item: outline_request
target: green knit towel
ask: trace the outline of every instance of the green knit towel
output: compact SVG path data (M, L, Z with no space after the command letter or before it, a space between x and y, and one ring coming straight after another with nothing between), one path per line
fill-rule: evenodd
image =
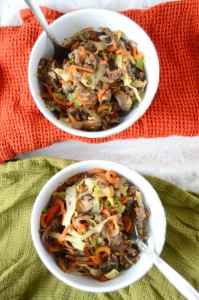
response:
M10 162L0 165L0 276L0 300L18 299L59 300L103 300L108 299L112 300L119 299L129 300L162 299L184 299L156 268L154 267L140 280L127 288L115 292L94 294L78 290L64 284L55 278L46 268L40 260L35 250L31 239L30 228L30 220L33 204L42 186L56 173L63 168L75 162L75 161L45 157L29 159L15 162ZM198 277L199 263L199 246L198 241L199 219L198 215L199 209L199 199L198 195L189 193L165 181L152 177L147 177L147 179L157 191L165 209L168 223L167 228L166 242L161 257L194 286L198 291L199 287Z

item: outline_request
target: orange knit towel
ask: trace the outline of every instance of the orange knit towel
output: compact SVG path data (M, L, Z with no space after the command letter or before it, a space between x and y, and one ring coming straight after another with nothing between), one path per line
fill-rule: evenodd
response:
M23 26L7 27L0 27L0 127L0 139L1 143L0 162L10 159L19 153L30 151L47 146L55 142L74 139L90 143L97 143L117 139L164 137L172 135L191 136L199 135L199 38L199 0L182 0L176 2L163 4L144 10L129 10L122 13L141 25L150 36L156 47L160 61L160 81L158 91L151 106L141 119L128 129L116 135L101 139L90 139L75 137L60 130L53 125L40 113L31 96L28 84L27 71L30 52L38 36L42 31L40 26L29 10L22 10L21 15L24 22ZM50 23L62 14L58 12L43 7L43 12Z

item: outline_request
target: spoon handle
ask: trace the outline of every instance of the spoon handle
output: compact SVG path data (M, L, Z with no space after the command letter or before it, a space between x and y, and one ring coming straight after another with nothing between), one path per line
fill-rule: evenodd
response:
M36 1L28 0L24 0L35 16L40 23L41 25L45 31L48 37L51 41L53 45L57 45L58 43L46 20L39 6L40 5L37 5Z
M138 248L143 252L153 261L154 265L158 268L180 293L184 296L189 300L199 300L199 294L183 277L170 266L164 261L154 252L144 243L139 239L137 237L136 241Z

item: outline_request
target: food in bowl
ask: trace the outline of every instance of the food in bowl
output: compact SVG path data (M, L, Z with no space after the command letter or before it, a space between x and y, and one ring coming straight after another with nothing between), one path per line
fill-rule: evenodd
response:
M121 117L126 115L140 102L147 83L144 66L145 58L142 52L138 52L138 46L135 42L127 40L121 30L112 31L108 28L101 27L96 31L92 27L83 29L71 37L67 37L64 41L63 44L70 52L60 65L52 57L48 58L42 58L40 61L37 75L43 87L41 96L48 109L53 112L57 119L72 128L87 131L95 131L106 130L115 126L121 122Z
M118 277L121 271L127 269L136 263L139 259L139 250L134 240L129 237L133 229L133 219L136 223L141 237L144 242L147 242L147 226L149 213L144 204L142 193L139 188L131 183L124 176L118 175L114 170L106 170L99 168L94 168L85 172L81 172L67 179L56 189L51 194L50 201L47 208L43 210L40 220L40 231L42 243L48 251L54 253L59 268L66 273L90 276L102 282Z

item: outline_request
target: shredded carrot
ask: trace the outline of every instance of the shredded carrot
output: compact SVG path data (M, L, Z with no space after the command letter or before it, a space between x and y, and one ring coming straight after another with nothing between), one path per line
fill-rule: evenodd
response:
M93 30L93 27L87 27L83 29L82 28L81 32L84 31Z
M56 198L55 203L58 203L59 204L61 209L60 213L57 214L60 215L61 214L62 215L64 211L65 213L65 209L63 201L59 199L57 199Z
M86 53L96 55L98 54L98 48L95 52L91 52L87 50L86 49Z
M47 249L51 252L59 252L60 251L60 247L58 246L54 246L50 245L46 247L48 248Z
M125 49L121 49L123 48L116 50L115 53L117 54L121 54L125 56L131 55L130 51L128 51Z
M109 218L110 214L109 211L107 209L103 209L102 212L104 214L108 216Z
M70 103L71 101L66 102L58 99L55 97L49 85L43 82L42 81L42 86L43 84L44 88L45 86L50 96L54 101L62 106L68 106L72 104Z
M116 42L113 40L113 44L112 47L109 48L109 47L105 50L108 52L114 52L117 48Z
M108 63L108 59L105 53L102 53L103 59L104 60L100 61L100 64L107 64Z
M60 80L58 81L62 84L67 83L67 81L65 80Z
M106 65L107 63L107 61L103 61L105 60L101 61L100 62L101 65Z
M86 100L80 99L78 100L82 103L80 104L87 105L94 103L91 101L93 100Z
M84 276L89 275L90 275L90 273L88 269L84 267L83 269L83 273L86 275Z
M79 69L90 73L94 73L94 70L90 68L79 66L72 64L74 65L71 65L69 66L64 69L65 71L73 69Z
M113 223L109 223L106 225L108 225L106 229L105 234L108 240L110 241L110 234L113 230L114 228Z
M98 101L101 102L104 95L106 91L101 89L100 89L98 93Z
M106 177L107 181L113 184L114 184L118 183L119 179L119 176L118 178L116 172L112 170L108 170L106 173Z
M122 196L121 202L122 204L126 204L129 200L132 200L132 197L125 197L127 198L123 197Z
M75 117L77 121L80 121L80 118L78 114L76 114Z
M127 232L129 232L131 230L132 226L132 222L130 218L126 216L122 216L122 219L124 223L124 227Z
M76 121L74 117L70 114L68 114L69 119L71 122L73 129L75 127Z
M86 184L82 184L80 187L80 189L84 190L82 191L87 191L88 190L88 186Z
M74 43L71 47L71 51L75 50L78 46L79 44L78 40L77 42Z
M82 235L84 230L85 232L87 230L87 226L85 224L79 223L78 224L77 229L78 227L77 232L78 234Z
M106 53L102 53L103 59L104 61L108 61L108 59Z
M45 219L48 214L46 213L42 213L42 214L40 218L40 224L43 228L47 228L47 226L45 222Z
M106 185L108 185L109 184L107 180L106 182L105 176L101 176L101 175L97 178L97 182L98 181L103 184Z
M80 59L83 60L84 60L86 55L86 51L84 47L82 46L81 45L78 49L80 50L82 54L81 53Z
M103 252L104 252L108 255L110 255L110 248L106 246L101 246L103 247L99 247L99 248L95 250L95 256L98 260L102 260L100 258L100 253Z
M90 255L89 250L88 252L88 248L91 246L87 245L84 247L84 252L87 257L91 260L92 260L93 263L95 263L95 265L100 265L101 264L101 260L98 259L94 256Z
M66 255L65 256L65 257L75 261L76 259L75 260L74 256L68 254Z
M67 233L69 229L73 228L73 225L71 224L67 226L66 226L63 231L61 235L58 239L59 242L63 242L65 239Z
M65 247L69 249L74 250L74 247L73 247L65 241L59 243L61 243L61 244L65 246Z
M81 210L83 207L83 205L80 200L77 200L76 205L77 210Z
M143 56L143 54L140 50L140 53L137 49L137 46L134 46L132 49L132 53L134 58L137 60L141 59Z
M99 173L105 173L105 170L103 169L97 168L93 168L95 169L92 169L87 172L89 175Z
M97 110L97 112L98 114L105 110L110 108L110 106L108 105L101 105L103 106L99 106Z
M146 210L145 209L145 213L148 218L150 216L150 212Z
M114 189L112 185L110 187L110 197L113 197L114 193Z

